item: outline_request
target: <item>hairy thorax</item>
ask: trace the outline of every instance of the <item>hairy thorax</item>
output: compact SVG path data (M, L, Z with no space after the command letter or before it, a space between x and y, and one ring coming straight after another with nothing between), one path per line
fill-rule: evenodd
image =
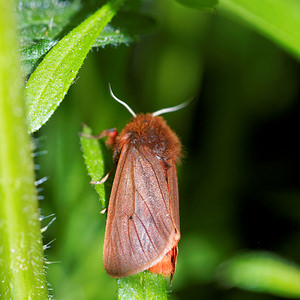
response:
M180 141L173 131L171 130L162 117L158 116L152 116L152 114L141 114L133 118L131 122L128 123L117 138L116 142L115 151L115 157L118 157L121 150L125 143L129 142L133 146L137 148L141 146L145 146L149 148L154 154L165 161L170 160L178 161L180 157L181 147Z

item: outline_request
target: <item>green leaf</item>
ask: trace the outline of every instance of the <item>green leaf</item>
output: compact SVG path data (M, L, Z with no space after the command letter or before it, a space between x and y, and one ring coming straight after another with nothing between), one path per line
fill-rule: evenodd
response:
M287 297L300 298L300 268L297 266L273 254L265 252L253 252L236 256L223 264L220 268L218 273L220 281L227 286L237 287L248 290L258 292L264 292L283 297Z
M69 33L54 47L49 52L30 77L26 85L26 95L27 115L29 127L29 131L33 132L39 129L52 115L63 99L83 63L84 59L94 43L99 34L110 21L117 11L124 0L112 0L106 4Z
M80 137L81 148L82 150L85 163L89 175L92 181L97 181L101 179L105 176L105 166L104 161L103 144L101 140L93 139L83 135L91 135L92 133L91 129L88 126L84 125L82 133L84 133ZM104 184L96 184L94 186L100 198L101 203L103 208L107 207L106 198L106 194Z
M23 64L22 63L23 73L26 75L30 74L32 71L34 67L40 58L42 56L52 48L58 41L54 40L50 40L42 39L44 40L33 41L25 43L21 49L21 57Z
M146 271L127 277L117 279L117 295L119 300L132 299L142 300L151 299L163 299L161 300L167 299L167 292L166 279L161 275L151 273Z
M277 43L293 54L296 58L300 59L300 1L296 0L286 0L282 1L266 0L263 1L259 0L220 0L218 8L226 14L246 23Z
M30 1L20 1L17 10L19 14L21 38L21 53L23 65L23 72L25 76L30 74L36 66L40 58L45 54L59 41L62 34L71 23L74 22L74 16L77 12L76 20L80 14L85 14L92 8L85 3L86 9L82 7L79 0L73 1L43 0L38 2ZM127 44L137 41L140 35L147 33L154 28L155 24L154 20L148 16L130 11L121 11L114 22L106 26L95 42L94 47L103 47L110 44L114 45L123 44ZM128 5L125 9L128 10Z
M175 0L178 2L183 5L193 8L200 9L206 9L204 10L210 9L214 9L218 3L218 0Z
M0 299L48 299L48 295L43 254L43 247L40 227L37 196L35 184L30 138L27 133L23 93L23 83L20 68L17 37L17 30L14 18L14 4L13 0L0 1L0 279Z

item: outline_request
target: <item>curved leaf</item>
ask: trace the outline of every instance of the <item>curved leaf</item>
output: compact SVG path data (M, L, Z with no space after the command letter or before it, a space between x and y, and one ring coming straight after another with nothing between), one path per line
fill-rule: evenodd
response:
M30 133L38 130L51 116L63 99L79 70L87 54L93 45L99 34L110 21L120 7L124 0L112 0L97 11L63 38L57 45L53 47L36 69L29 79L26 85L26 95L27 117Z

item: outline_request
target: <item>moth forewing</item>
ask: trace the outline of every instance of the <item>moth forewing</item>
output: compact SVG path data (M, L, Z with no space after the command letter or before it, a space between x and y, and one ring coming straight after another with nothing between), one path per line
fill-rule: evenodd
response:
M176 163L180 156L181 146L177 137L166 124L162 117L148 114L135 116L126 126L116 139L114 150L117 166L116 172L109 203L105 236L103 259L104 266L108 274L113 277L122 277L134 274L148 269L152 272L159 273L172 278L176 268L177 246L180 236L179 207Z

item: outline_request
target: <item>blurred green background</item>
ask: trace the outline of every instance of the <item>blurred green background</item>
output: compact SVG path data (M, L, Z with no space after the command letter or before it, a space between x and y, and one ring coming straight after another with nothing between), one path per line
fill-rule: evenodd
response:
M55 214L56 220L44 234L44 244L51 243L45 253L48 261L48 280L55 299L115 299L115 280L106 275L102 265L102 249L105 221L105 217L99 213L102 208L94 188L90 185L80 149L78 134L81 130L81 124L85 123L92 127L95 134L105 129L115 127L120 131L130 119L130 114L109 95L108 83L110 83L116 96L126 101L135 112L151 112L181 103L191 98L197 99L190 106L180 111L164 115L168 123L181 139L184 149L184 157L178 167L180 196L181 232L182 236L179 246L178 265L170 295L170 299L246 299L265 300L282 298L236 289L228 289L223 279L217 281L220 264L238 254L252 250L267 250L300 265L299 150L298 141L300 102L299 78L300 72L299 64L292 56L258 33L216 11L204 12L186 8L171 0L157 1L146 2L144 9L158 20L158 28L152 33L142 37L138 43L94 50L89 54L66 98L46 125L34 136L38 138L38 151L47 150L47 154L37 156L36 161L40 168L36 178L48 177L39 194L45 198L40 201L41 213L45 216ZM41 223L47 225L49 218Z

